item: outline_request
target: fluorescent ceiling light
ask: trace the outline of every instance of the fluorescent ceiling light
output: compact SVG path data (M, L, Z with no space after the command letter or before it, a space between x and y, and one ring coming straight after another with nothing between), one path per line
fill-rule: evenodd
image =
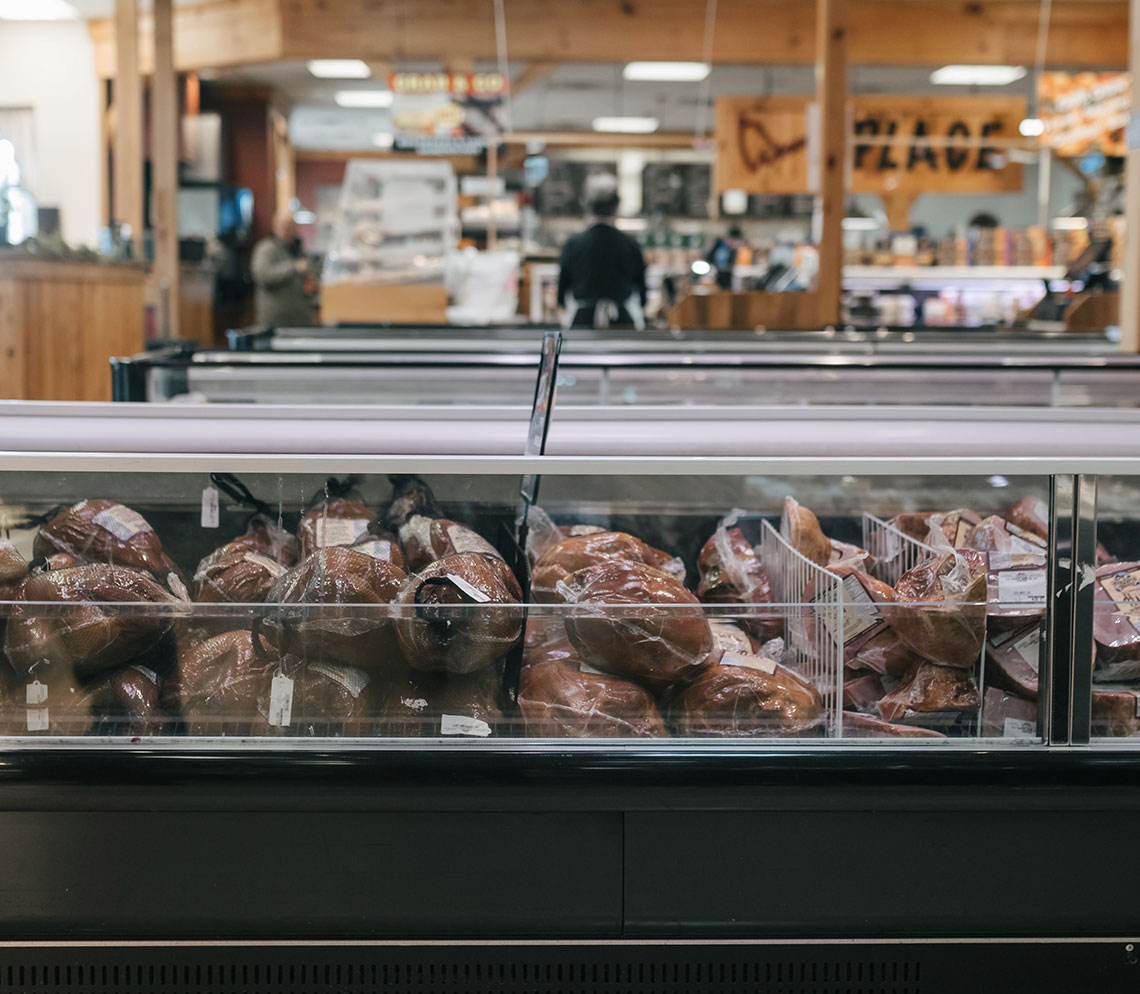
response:
M1052 224L1053 229L1063 231L1075 231L1086 230L1088 227L1088 222L1086 218L1082 217L1061 217L1053 219Z
M320 59L308 61L307 66L309 72L315 77L325 79L365 79L371 77L371 70L363 61L355 59Z
M337 91L334 98L337 105L346 108L365 109L386 108L391 106L393 102L393 93L389 90L371 89Z
M1021 121L1019 125L1019 131L1022 136L1027 137L1037 137L1043 134L1044 130L1044 122L1038 118L1026 118Z
M394 135L389 132L377 132L371 137L371 142L374 147L385 149L389 149L393 147L394 143Z
M76 8L64 0L0 0L0 19L39 21L78 19L79 14Z
M856 217L852 216L843 218L842 223L843 230L852 231L871 231L880 229L882 225L877 219L869 217Z
M696 82L704 80L710 73L711 67L708 63L700 62L670 61L634 61L625 65L623 75L626 80L637 81L672 82Z
M658 119L653 117L613 116L602 116L594 119L592 123L593 130L598 132L642 134L655 132L659 125Z
M996 65L967 65L956 64L943 66L931 73L930 80L933 84L948 85L964 85L997 86L1007 85L1021 79L1027 75L1027 69L1022 66Z

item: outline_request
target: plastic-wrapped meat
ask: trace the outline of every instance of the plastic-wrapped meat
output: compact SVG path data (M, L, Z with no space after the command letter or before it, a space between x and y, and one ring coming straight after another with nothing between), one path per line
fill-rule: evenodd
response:
M987 682L1031 701L1037 701L1039 690L1039 668L1042 645L1040 625L1035 622L1018 630L995 632L987 641L986 650L987 667L986 672Z
M175 705L185 719L190 735L248 735L260 728L259 702L268 695L272 678L280 663L276 650L259 634L257 644L249 630L240 630L218 635L180 654L176 678L170 682Z
M828 568L839 565L848 566L868 573L875 564L876 560L868 551L852 544L832 540Z
M390 671L399 663L394 641L391 611L364 609L393 603L406 576L399 568L343 546L322 549L277 580L266 598L270 604L309 605L312 610L266 611L262 627L269 639L284 653L295 655L304 661L332 663L374 671Z
M624 532L603 531L567 538L546 549L536 562L532 571L532 595L537 603L552 603L566 600L558 583L567 583L574 574L601 563L619 560L649 565L673 575L683 582L684 576L684 565L663 551L652 548L636 537Z
M1035 738L1037 734L1037 704L992 686L986 686L983 704L982 735L988 737L1011 738Z
M351 547L355 551L363 553L383 562L389 562L405 572L408 570L405 559L395 536L389 533L384 533L377 535L368 534Z
M23 602L14 606L5 635L5 653L20 680L33 673L44 682L75 678L85 680L101 672L119 667L155 646L172 629L171 615L110 606L117 604L175 605L180 602L147 575L127 567L94 564L32 575L23 583ZM37 602L47 602L48 608L37 607ZM70 605L62 610L54 605Z
M951 667L971 668L979 659L984 645L986 630L986 560L982 554L972 550L945 551L904 573L895 588L898 603L884 608L887 618L903 641L921 657Z
M523 635L522 593L517 580L502 559L492 555L458 554L435 561L422 571L407 578L399 594L399 604L415 606L414 614L403 615L396 621L399 640L407 663L414 669L429 672L469 673L489 667L506 656Z
M754 654L758 646L758 640L754 639L738 620L733 620L718 618L709 618L709 624L712 632L714 645L714 653L735 652L749 654Z
M444 516L429 485L421 477L413 475L390 475L389 480L393 485L393 493L383 516L383 525L387 531L398 534L399 530L412 516L418 515L430 518L440 518Z
M1027 496L1018 501L1004 513L1004 517L1009 521L1020 528L1030 532L1044 540L1048 539L1049 517L1048 503L1039 497Z
M61 734L85 735L156 736L165 732L168 719L160 707L161 678L153 670L141 665L129 665L97 677L90 683L74 688L64 703L59 730Z
M853 668L878 668L871 664L873 656L861 661L860 651L875 641L874 649L883 650L891 645L892 640L886 637L891 631L884 606L895 602L895 592L889 585L846 563L838 563L828 567L828 572L839 578L844 606L841 616L838 606L838 588L819 593L819 580L812 580L803 594L804 603L812 606L804 610L809 616L805 631L814 646L821 641L836 646L842 637L844 665Z
M1108 564L1097 568L1094 605L1095 681L1110 682L1140 678L1140 561Z
M20 582L27 575L28 565L10 540L0 537L0 588Z
M789 670L768 660L761 660L762 667L719 664L708 669L689 686L677 694L671 705L672 722L676 734L683 737L716 736L726 737L749 736L814 736L821 732L826 718L821 697L812 685Z
M396 678L383 696L379 709L380 713L379 734L393 736L436 736L487 737L501 730L504 718L500 703L501 696L498 673L493 667L468 675L448 673L430 673L408 670Z
M726 528L722 523L704 546L697 561L700 578L697 595L701 602L715 604L745 604L770 605L773 601L769 578L755 551L739 528ZM784 630L784 620L775 609L770 616L758 616L739 619L758 639L764 640L781 636Z
M842 738L933 738L942 739L946 738L945 734L921 727L889 723L866 714L844 711L842 718Z
M1140 731L1140 701L1140 689L1133 687L1116 685L1118 686L1094 686L1092 691L1090 731L1092 735L1104 737L1123 737L1135 735Z
M987 613L998 627L1019 627L1027 622L1044 617L1047 586L1045 541L998 516L990 516L972 528L965 540L964 547L984 552L987 557Z
M801 505L791 496L785 498L783 507L780 532L782 536L793 548L810 561L821 567L826 566L830 560L832 548L830 541L823 533L816 515L809 509Z
M518 701L526 735L532 737L571 738L603 738L660 737L666 734L665 727L652 695L636 683L596 672L581 671L577 658L567 657L562 659L551 658L524 667L520 679Z
M288 736L360 737L373 735L375 731L376 711L374 695L376 687L368 673L360 669L324 662L310 662L302 667L295 684L291 724L285 728L269 727L270 734ZM265 710L268 706L267 699L262 705Z
M878 714L878 702L886 692L882 681L876 673L845 680L843 687L843 706L845 710L861 712L871 714Z
M973 675L962 669L922 662L913 668L895 689L885 695L880 701L879 712L884 721L945 726L956 724L963 716L973 717L980 707L981 697Z
M944 512L908 512L897 515L889 523L903 533L919 542L938 548L948 545L957 548L962 547L970 530L981 521L981 516L972 510L962 508Z
M276 581L288 571L285 565L259 552L238 550L227 544L200 562L193 579L193 596L197 603L222 603L226 602L251 603L264 601Z
M634 679L657 689L693 679L709 666L717 655L710 627L695 596L674 576L642 563L613 559L574 574L567 586L576 608L567 615L565 624L568 636L584 661L603 671Z
M415 572L421 570L436 560L452 555L465 553L490 555L502 558L496 548L471 528L445 518L432 519L421 515L413 515L399 528L399 538L409 570Z
M59 513L42 527L34 542L33 553L35 557L48 557L58 553L65 553L82 562L123 566L148 573L178 596L186 597L185 586L179 567L164 553L161 541L149 523L137 511L111 500L97 499L82 501Z
M305 513L298 526L298 536L302 561L317 551L326 548L351 546L365 537L375 519L375 514L361 502L343 497L337 497L318 502Z
M867 671L898 678L902 676L916 663L920 661L920 657L904 643L892 626L888 626L873 634L847 657L849 666L853 669Z

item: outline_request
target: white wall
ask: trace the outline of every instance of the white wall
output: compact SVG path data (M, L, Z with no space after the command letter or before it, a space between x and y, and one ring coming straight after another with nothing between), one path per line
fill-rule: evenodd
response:
M95 76L93 47L84 22L25 22L0 20L0 107L33 107L38 179L33 193L39 205L60 207L63 237L70 243L92 245L96 242L99 224L100 185L98 113L98 84Z

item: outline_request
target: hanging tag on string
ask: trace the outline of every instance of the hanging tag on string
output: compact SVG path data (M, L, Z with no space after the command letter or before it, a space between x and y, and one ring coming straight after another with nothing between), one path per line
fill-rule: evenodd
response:
M201 514L201 528L219 528L219 496L218 491L214 486L209 486L202 491Z
M267 720L270 725L278 727L288 727L291 723L291 713L293 701L294 685L294 680L280 672L274 676L272 681L268 715Z
M48 687L37 679L26 686L26 725L29 732L47 731L49 727L49 716L47 704L48 694Z

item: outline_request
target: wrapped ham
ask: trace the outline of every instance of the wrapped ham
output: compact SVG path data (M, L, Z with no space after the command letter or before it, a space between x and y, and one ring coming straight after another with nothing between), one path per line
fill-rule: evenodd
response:
M1034 622L1019 629L999 631L992 634L986 643L986 679L996 687L1013 693L1029 701L1036 701L1038 697L1040 656L1043 647L1039 622Z
M845 711L855 711L868 714L879 715L878 706L879 702L886 692L883 682L877 673L845 679L843 686L843 706Z
M1140 562L1105 564L1096 570L1096 577L1093 627L1095 648L1094 680L1102 682L1140 679Z
M982 554L972 550L944 551L903 574L895 588L898 603L884 608L884 612L902 641L924 659L950 667L971 668L979 659L984 645L986 629L986 560Z
M1046 549L1044 540L997 516L990 516L972 528L966 537L963 547L985 552L987 559L987 613L996 627L1020 627L1044 617L1047 594Z
M972 674L962 669L923 662L914 667L897 686L880 700L879 709L880 716L884 721L944 727L956 724L962 719L975 716L981 704L980 693Z
M484 738L496 733L504 723L498 674L493 667L468 675L445 673L428 673L409 669L396 678L383 696L379 708L381 716L378 728L379 734L394 736L454 736Z
M1091 706L1091 735L1103 737L1123 737L1135 735L1140 731L1140 690L1134 687L1118 685L1102 686L1098 685L1093 687Z
M117 565L94 564L31 575L22 586L23 603L14 606L5 634L4 651L20 681L32 674L45 681L77 679L86 680L103 671L114 669L155 648L171 629L173 616L115 607L116 604L147 604L172 607L180 602L145 573ZM62 612L53 607L59 604L75 605ZM36 608L37 602L47 602L51 609Z
M889 523L904 534L919 542L938 548L949 546L955 548L962 547L970 530L981 521L981 516L970 509L961 508L945 512L910 512L897 515Z
M193 598L198 603L222 603L227 602L252 603L264 601L276 581L287 572L287 566L260 552L245 550L227 544L200 562L193 578Z
M914 726L895 724L865 714L845 711L842 718L842 733L844 738L929 738L942 739L947 738L944 734L930 729Z
M816 516L811 510L801 505L793 498L789 496L784 501L781 522L781 535L796 551L815 564L822 567L829 563L832 549L831 542L823 533Z
M821 640L835 646L842 637L844 665L858 669L878 669L869 661L878 657L872 654L867 660L859 660L861 650L870 645L869 652L881 654L893 641L885 636L892 634L883 606L895 602L895 592L889 585L850 564L839 563L828 567L828 571L839 578L844 607L841 613L838 607L839 593L837 588L818 593L818 580L811 581L804 593L804 602L812 606L807 610L810 622L807 626L808 637L817 648ZM885 661L879 672L888 672Z
M821 733L826 718L821 697L813 686L789 670L770 661L759 659L752 665L719 664L707 669L693 683L678 694L671 708L676 735L686 737L810 736Z
M1004 517L1011 523L1019 528L1029 532L1044 540L1048 540L1049 526L1049 511L1047 502L1038 497L1026 496L1013 505L1004 513Z
M298 548L296 538L283 528L280 522L280 514L275 514L270 506L253 495L243 482L231 473L211 473L211 482L240 506L254 511L246 522L245 532L217 550L217 554L222 555L234 552L252 552L266 557L287 567L291 567L297 563Z
M753 548L739 528L728 528L722 523L706 543L699 556L698 567L700 578L697 595L702 602L713 604L743 604L770 605L773 601L769 578ZM777 609L767 616L759 610L756 616L741 619L744 625L759 639L764 640L781 636L784 632L784 622Z
M356 480L350 478L342 482L332 478L327 481L323 497L315 502L302 517L298 529L301 558L305 559L319 549L350 546L361 540L369 531L376 518L375 514L359 500L349 496L353 492Z
M579 660L571 653L562 658L551 657L523 668L520 680L518 700L526 735L534 737L583 738L632 737L659 737L666 734L664 724L651 694L635 683L594 671L583 671Z
M240 630L218 635L180 654L176 676L170 683L172 705L180 711L191 735L249 735L264 723L259 715L259 702L269 694L271 679L281 663L275 650L260 634L255 637L249 630Z
M421 477L413 475L390 475L389 480L393 485L393 493L383 516L383 526L389 532L398 534L400 529L411 517L418 515L431 519L444 517L429 485Z
M399 538L409 570L415 572L423 569L431 563L447 556L466 553L501 557L496 548L471 528L445 518L430 518L420 515L412 515L399 529Z
M274 582L266 600L285 605L311 605L313 610L268 611L262 625L270 641L283 653L295 655L303 661L335 664L379 672L390 671L399 658L394 644L391 612L380 608L394 602L406 575L398 567L345 547L323 548Z
M10 540L0 537L0 589L21 582L28 572L28 565Z
M90 683L74 688L66 695L57 695L57 707L62 709L60 733L74 735L102 735L151 736L164 734L168 719L160 707L161 678L154 670L142 665L129 665L98 676Z
M467 553L449 556L434 562L420 572L408 577L399 592L399 604L415 607L414 614L402 614L397 621L398 638L407 663L414 669L429 672L470 673L489 667L506 656L523 635L522 592L517 580L502 559L493 555Z
M149 523L137 511L109 499L83 500L60 513L43 525L34 542L33 553L36 557L48 557L58 553L66 553L81 562L122 566L147 573L183 599L187 594L179 567L164 553L161 541Z
M532 595L537 603L551 603L566 600L558 584L566 584L574 574L600 563L618 560L649 565L678 577L682 582L684 577L684 565L666 553L651 547L637 538L624 532L604 531L593 532L564 539L546 549L536 562L532 571Z
M655 689L693 680L715 660L712 632L695 596L674 576L640 562L617 559L576 572L565 585L576 608L566 616L566 633L584 661L602 671L638 680Z
M361 669L328 662L310 662L301 666L295 678L291 720L287 726L264 725L269 734L285 736L328 737L360 737L375 734L375 685L370 674ZM270 701L267 693L260 704L263 714L268 714Z

